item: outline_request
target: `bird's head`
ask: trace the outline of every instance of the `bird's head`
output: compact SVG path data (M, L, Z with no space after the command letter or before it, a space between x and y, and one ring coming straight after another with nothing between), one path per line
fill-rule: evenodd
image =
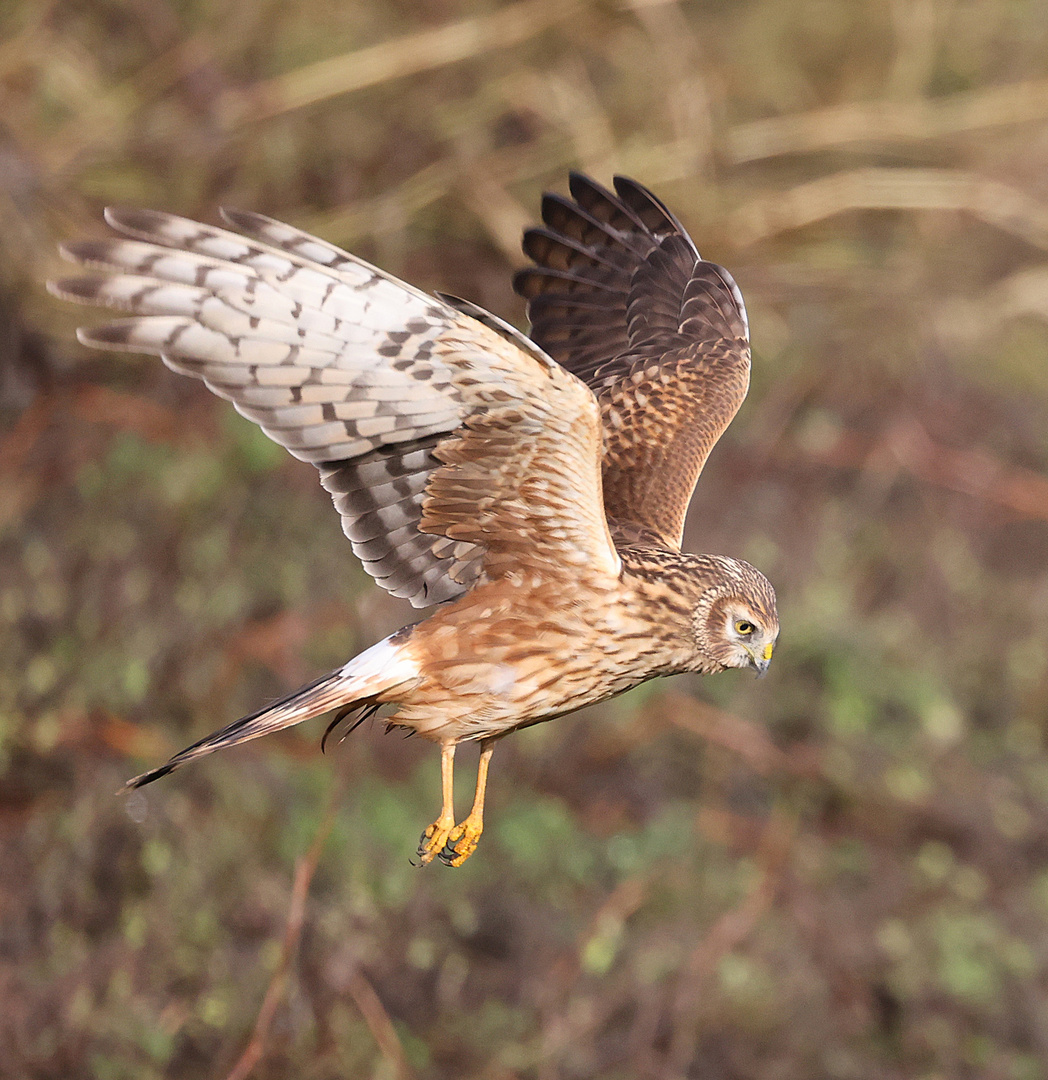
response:
M747 562L725 557L713 557L716 572L696 605L692 625L700 652L716 669L753 667L760 677L767 671L779 631L774 590L767 578Z

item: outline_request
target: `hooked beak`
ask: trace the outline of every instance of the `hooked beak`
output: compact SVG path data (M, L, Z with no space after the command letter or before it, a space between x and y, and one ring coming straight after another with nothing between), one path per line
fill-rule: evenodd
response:
M749 652L751 663L757 673L757 678L763 677L767 672L773 653L773 643L768 643L759 655L755 652L751 650L746 650Z

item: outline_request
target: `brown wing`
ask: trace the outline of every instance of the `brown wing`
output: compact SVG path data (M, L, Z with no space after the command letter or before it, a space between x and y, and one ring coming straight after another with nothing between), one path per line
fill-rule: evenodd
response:
M727 270L701 259L686 231L660 200L640 185L623 177L614 177L615 195L581 174L573 173L569 183L574 202L553 193L543 196L542 215L545 226L526 231L523 250L537 265L518 272L513 285L527 300L532 338L543 350L594 388L601 406L604 435L603 472L605 508L613 532L620 543L643 538L679 550L687 505L708 455L742 403L748 387L750 360L746 311L738 288Z
M227 219L254 239L155 211L107 211L109 224L131 238L80 242L64 247L67 258L106 271L55 282L51 291L68 299L123 308L134 316L79 333L92 346L157 353L172 369L201 379L297 457L315 464L340 513L344 530L369 573L388 591L421 606L458 596L477 580L496 578L523 564L578 571L580 565L619 572L600 497L600 420L596 399L583 383L493 316L475 317L413 288L324 242L256 214L228 214Z

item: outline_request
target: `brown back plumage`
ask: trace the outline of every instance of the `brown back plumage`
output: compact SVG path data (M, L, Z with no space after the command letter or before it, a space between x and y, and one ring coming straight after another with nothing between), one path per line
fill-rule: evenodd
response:
M750 357L747 320L741 294L727 270L702 260L682 226L662 202L638 183L616 176L615 195L581 174L573 173L569 183L574 202L552 193L543 197L542 216L546 226L525 233L524 250L537 265L519 272L513 285L527 299L532 339L556 360L588 383L597 395L602 411L604 503L613 534L621 541L650 540L679 550L687 505L708 455L741 404L748 387Z

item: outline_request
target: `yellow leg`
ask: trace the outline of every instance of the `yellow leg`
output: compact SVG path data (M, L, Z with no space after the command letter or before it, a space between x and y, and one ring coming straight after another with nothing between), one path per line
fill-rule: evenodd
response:
M483 817L488 769L494 746L494 740L482 740L481 745L481 752L479 761L475 797L470 813L464 821L453 828L448 836L444 849L440 854L441 859L449 866L458 866L467 860L476 848L483 829Z
M444 744L441 751L442 805L440 817L427 828L419 840L418 855L422 865L426 865L442 852L454 827L453 776L455 749L455 744Z

